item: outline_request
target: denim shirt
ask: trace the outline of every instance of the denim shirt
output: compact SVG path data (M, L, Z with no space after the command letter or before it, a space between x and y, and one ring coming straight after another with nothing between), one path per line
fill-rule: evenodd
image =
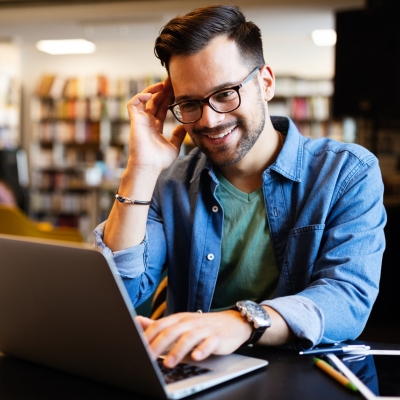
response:
M331 343L355 338L362 332L378 292L382 257L385 245L383 228L387 219L383 204L383 182L376 157L361 146L342 143L325 138L313 140L303 137L289 118L271 117L274 128L287 136L284 145L275 162L263 172L262 180L266 211L280 276L274 299L262 302L274 309L283 317L298 339L300 347L308 347L321 343ZM138 305L148 298L156 288L163 268L168 268L167 313L202 310L209 311L217 278L221 256L221 243L224 212L215 195L218 182L210 161L196 148L187 157L177 159L174 164L160 175L153 196L148 218L146 235L142 243L137 246L112 253L102 240L105 221L95 229L96 244L104 251L112 255L134 305Z

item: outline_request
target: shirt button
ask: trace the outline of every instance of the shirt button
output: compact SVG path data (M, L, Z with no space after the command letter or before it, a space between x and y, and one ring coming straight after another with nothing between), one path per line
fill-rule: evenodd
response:
M218 206L213 206L212 209L213 212L218 212L219 209Z
M211 253L207 255L207 259L210 261L212 261L214 259L214 255Z

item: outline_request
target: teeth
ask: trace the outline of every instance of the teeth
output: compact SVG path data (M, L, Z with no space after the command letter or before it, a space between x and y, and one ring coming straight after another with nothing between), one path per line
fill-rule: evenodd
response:
M214 139L222 138L226 136L227 135L232 132L233 128L231 130L224 132L221 133L216 135L207 135L209 138Z

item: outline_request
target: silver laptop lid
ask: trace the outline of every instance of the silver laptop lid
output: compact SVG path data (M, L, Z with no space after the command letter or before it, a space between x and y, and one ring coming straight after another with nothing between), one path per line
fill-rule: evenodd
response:
M50 367L132 391L149 397L179 399L267 365L267 361L235 354L224 356L213 356L202 362L189 362L206 369L210 372L167 385L157 364L151 360L141 326L135 320L135 312L124 285L118 274L112 274L116 269L112 259L108 260L97 250L90 246L22 238L0 235L0 252L2 259L0 266L0 352Z
M157 398L167 398L159 371L154 365L141 338L142 329L134 320L136 315L120 277L112 273L109 263L100 252L89 246L37 240L0 235L0 252L2 260L0 266L0 352L43 365L99 381Z

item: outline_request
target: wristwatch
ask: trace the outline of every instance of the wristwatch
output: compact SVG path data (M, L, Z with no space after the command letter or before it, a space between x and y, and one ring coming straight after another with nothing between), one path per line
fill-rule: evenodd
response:
M248 300L245 300L236 302L236 307L243 317L246 317L248 322L252 323L254 329L249 339L242 346L256 343L261 337L264 333L271 325L271 320L269 315L267 311L260 305L252 301Z

